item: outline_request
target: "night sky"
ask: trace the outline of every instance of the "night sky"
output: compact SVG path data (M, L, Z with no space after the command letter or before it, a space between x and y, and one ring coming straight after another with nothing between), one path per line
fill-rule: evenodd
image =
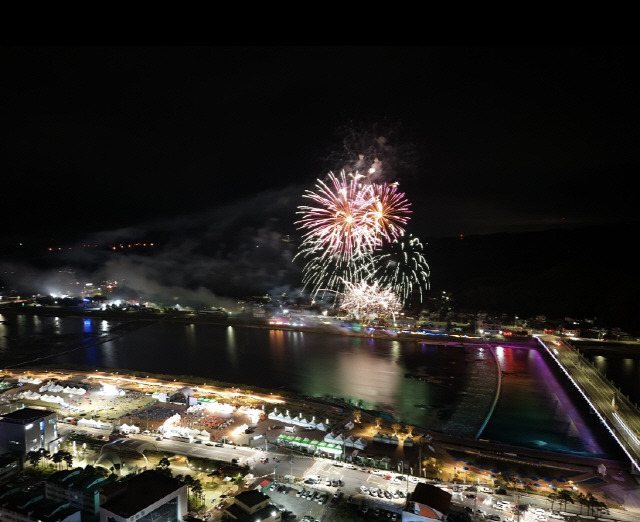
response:
M382 159L381 180L398 182L412 204L412 218L406 230L423 239L521 232L637 221L635 177L640 162L639 113L634 77L639 55L636 47L513 46L325 47L5 46L0 49L4 80L0 85L1 100L4 227L0 238L4 244L112 243L119 240L169 242L192 259L201 255L200 266L214 258L236 267L240 251L286 238L296 241L296 207L303 203L302 193L330 172L353 166L359 152ZM174 284L196 286L183 278ZM274 258L269 273L282 261Z

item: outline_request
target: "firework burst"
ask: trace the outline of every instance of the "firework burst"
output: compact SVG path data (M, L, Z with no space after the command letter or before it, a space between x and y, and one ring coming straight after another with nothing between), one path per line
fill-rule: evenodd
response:
M297 223L299 228L308 230L303 234L301 251L305 257L309 255L319 255L323 260L336 255L340 262L346 262L374 249L381 244L381 239L369 214L376 201L371 185L359 183L361 177L357 174L348 176L343 170L339 177L329 172L328 183L318 180L315 191L306 191L304 197L310 198L317 206L305 205L298 207L298 214L302 214L302 218Z
M404 193L399 192L397 188L397 183L392 184L372 184L371 186L375 201L370 206L368 210L368 216L371 220L378 236L383 236L387 241L391 241L404 233L404 226L408 222L411 211L409 210L410 204L405 197Z
M362 281L355 283L349 281L345 281L345 290L341 299L340 308L346 311L359 319L365 319L370 316L382 316L389 315L394 316L401 310L402 306L400 300L396 294L391 288L380 286L377 282L369 283Z
M363 271L367 280L376 281L385 286L392 287L401 298L406 307L415 296L422 303L423 291L428 290L429 286L430 268L423 254L424 248L419 239L410 234L406 237L404 233L370 257L370 262Z

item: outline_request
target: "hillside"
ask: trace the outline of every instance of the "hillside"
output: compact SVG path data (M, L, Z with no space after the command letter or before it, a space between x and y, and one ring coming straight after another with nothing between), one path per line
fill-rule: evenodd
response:
M432 290L434 295L444 290L453 293L457 309L482 310L512 313L525 317L543 314L550 318L595 318L610 327L619 327L631 331L640 331L640 308L638 304L640 285L635 249L632 245L637 227L633 225L610 227L593 227L571 230L553 230L515 234L500 234L431 240L425 248L431 271Z

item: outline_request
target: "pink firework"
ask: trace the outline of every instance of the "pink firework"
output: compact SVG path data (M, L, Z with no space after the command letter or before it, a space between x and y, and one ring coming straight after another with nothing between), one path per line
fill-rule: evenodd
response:
M408 222L411 211L409 210L410 204L405 197L405 194L398 191L396 183L390 185L386 184L372 184L372 189L375 200L368 210L367 215L372 222L378 235L382 235L388 241L398 238L404 231L403 227Z
M359 184L360 174L348 175L343 170L338 177L329 172L328 183L318 180L316 186L317 192L307 191L303 196L313 200L319 206L300 206L298 212L304 216L297 223L307 231L303 236L304 250L322 252L321 257L334 256L344 260L349 260L371 251L381 244L381 239L376 222L372 217L371 213L377 200L370 184Z

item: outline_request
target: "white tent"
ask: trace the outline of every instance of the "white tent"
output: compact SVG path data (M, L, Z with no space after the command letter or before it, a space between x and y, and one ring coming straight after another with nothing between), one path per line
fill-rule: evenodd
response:
M354 442L353 447L362 450L366 448L367 444L362 438L359 438L355 441Z
M335 438L334 440L335 435L333 432L329 432L324 436L323 440L330 443L334 442Z

